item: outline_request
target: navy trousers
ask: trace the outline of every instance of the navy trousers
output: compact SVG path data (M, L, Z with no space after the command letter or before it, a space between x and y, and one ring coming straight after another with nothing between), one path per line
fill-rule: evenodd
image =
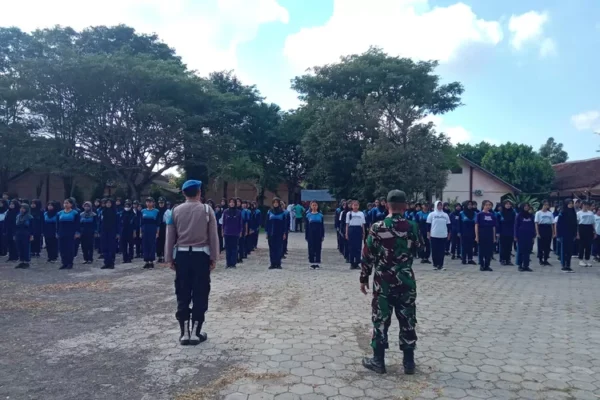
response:
M363 230L361 226L349 226L348 233L348 257L351 264L359 264L361 261L362 244L362 240Z
M157 249L156 247L159 242L156 237L156 227L149 225L147 225L142 228L142 246L143 258L145 262L154 262L156 258Z
M246 249L246 240L247 236L243 236L239 239L238 244L238 260L243 260L241 259L247 258Z
M460 257L461 251L461 239L459 235L458 237L458 233L452 233L451 240L451 253L452 255L456 255Z
M115 260L116 248L116 234L113 232L102 232L101 235L102 251L104 258L104 265L114 265Z
M133 232L130 233L122 234L120 238L120 247L124 262L132 262L134 255L134 243Z
M208 308L208 299L211 288L210 269L210 258L205 252L177 251L175 262L175 289L177 301L177 307L176 318L180 321L185 321L189 320L191 315L192 321L198 321L201 327L205 320L205 314Z
M444 263L445 251L445 246L448 238L435 238L433 237L430 239L431 243L432 261L433 265L439 267L443 267Z
M53 261L58 259L58 240L55 235L45 235L46 251L47 251L48 259L49 260Z
M75 242L74 238L70 237L61 237L59 240L59 246L60 254L62 265L67 266L73 266L73 260L75 256Z
M270 262L272 266L277 266L281 265L281 262L284 248L283 247L283 237L278 235L277 237L270 236L268 240L269 248Z
M517 250L519 254L519 266L524 268L528 268L530 263L530 258L531 252L533 248L533 238L526 237L528 238L519 238L517 242Z
M472 261L473 259L473 249L474 237L466 236L461 236L462 247L461 254L463 263L466 263L468 261Z
M21 234L16 235L16 245L18 249L19 261L29 263L31 258L30 259L31 251L31 246L30 235L27 233Z
M571 267L571 260L573 253L573 244L574 238L570 237L564 237L560 239L561 260L561 265L564 267Z
M85 234L82 234L81 239L81 245L84 261L93 261L94 247L93 249L95 236L94 233L89 233Z
M489 267L491 263L491 259L493 255L494 251L494 246L495 248L493 237L480 237L479 250L479 258L481 267Z
M307 241L308 243L308 251L309 263L314 264L321 264L322 242L322 238L311 238Z
M226 235L224 237L226 256L226 265L230 267L236 265L238 260L238 241L239 237L234 235Z

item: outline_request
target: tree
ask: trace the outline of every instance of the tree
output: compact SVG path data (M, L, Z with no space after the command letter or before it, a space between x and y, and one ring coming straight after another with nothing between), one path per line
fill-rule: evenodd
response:
M548 159L535 152L531 146L509 142L505 144L491 148L483 158L481 166L508 182L521 189L524 193L535 194L548 192L551 188L554 177L554 172Z
M568 159L568 153L563 150L563 143L556 143L553 137L547 139L545 144L541 146L539 150L539 154L544 158L548 160L552 164L557 164L566 162Z
M468 159L476 164L481 165L482 161L485 156L492 148L497 147L487 142L483 141L475 145L469 144L463 144L461 143L457 144L456 149L458 154Z
M450 146L443 136L440 142L433 133L433 124L424 124L420 121L429 114L442 114L459 107L463 86L457 82L440 85L439 76L433 74L438 62L415 62L407 58L391 57L376 47L362 54L343 57L339 63L312 68L313 73L294 78L293 85L314 115L313 122L303 141L303 150L311 171L308 176L309 183L327 184L330 191L337 197L346 196L357 190L367 196L372 196L374 185L372 181L363 178L365 174L356 174L367 149L371 158L375 157L375 150L383 150L382 146L388 146L408 156L410 151L416 149L415 142L422 145L421 149L443 147L440 154L449 154ZM451 161L445 158L441 164L435 158L440 155L436 152L421 151L420 161L428 165L434 165L437 172L430 174L431 188L445 184ZM410 192L418 189L407 186L402 188ZM370 160L363 165L372 165Z

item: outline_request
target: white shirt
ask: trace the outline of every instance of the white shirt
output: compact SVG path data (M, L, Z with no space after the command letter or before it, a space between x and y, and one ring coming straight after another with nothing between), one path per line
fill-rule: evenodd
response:
M431 224L430 236L433 238L447 238L448 234L448 226L451 222L447 214L443 211L436 211L429 214L427 218L427 224Z
M554 224L554 216L552 212L540 210L536 212L535 217L535 223L543 225L550 224Z
M580 211L578 212L577 213L577 218L579 225L594 225L595 220L595 216L593 212L589 211Z
M349 226L362 226L366 224L366 220L363 212L360 211L356 212L351 211L346 214L346 224Z
M600 236L600 216L596 215L595 218L595 230L596 234Z

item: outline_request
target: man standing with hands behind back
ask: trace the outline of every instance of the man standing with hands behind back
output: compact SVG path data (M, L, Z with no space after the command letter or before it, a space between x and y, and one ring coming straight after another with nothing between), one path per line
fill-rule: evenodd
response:
M214 212L210 206L203 204L200 200L202 181L188 180L182 185L182 191L186 198L186 202L173 209L171 216L167 222L165 250L165 260L176 273L175 282L175 289L177 300L177 308L176 317L180 326L180 345L196 345L207 340L207 334L201 331L207 309L210 289L210 273L215 268L219 253L219 245L217 229L217 223ZM194 304L190 310L190 303Z

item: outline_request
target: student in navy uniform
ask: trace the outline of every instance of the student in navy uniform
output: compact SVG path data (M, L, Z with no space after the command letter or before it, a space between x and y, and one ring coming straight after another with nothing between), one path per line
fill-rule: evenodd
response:
M573 200L567 199L569 200L565 200L565 204L558 217L556 225L557 237L560 242L562 272L571 273L575 272L571 268L571 260L573 253L573 243L576 239L578 232L578 223Z
M226 254L226 268L236 268L238 257L238 242L241 238L243 226L241 211L236 208L236 199L232 198L229 201L229 207L223 211L223 235Z
M240 239L238 246L238 262L242 263L241 262L248 257L248 245L249 227L251 215L248 209L248 202L244 199L241 203L241 211L243 227L242 232L242 236Z
M553 213L555 223L554 224L554 229L556 232L556 222L560 213L561 209L561 206L559 202L555 202ZM555 254L556 255L560 257L560 253L558 240L555 233L552 242L552 249Z
M256 202L252 202L253 211L252 212L252 218L253 222L252 226L254 231L253 233L252 250L256 250L258 247L259 235L262 224L262 214Z
M287 210L286 204L284 201L280 200L280 205L284 213L284 217L286 222L285 231L285 236L283 240L282 260L287 258L288 250L288 234L290 229L292 217L291 212Z
M76 239L75 237L74 246L74 258L76 258L77 257L81 241L81 239L79 235ZM73 205L73 209L80 214L83 210L84 209L79 208L79 206L75 198L70 196L69 201L70 199Z
M482 204L483 211L477 214L475 229L476 238L475 239L479 246L480 262L480 271L493 271L490 267L494 249L494 245L496 240L496 234L497 220L495 215L491 210L493 205L490 201L484 200Z
M471 200L463 203L463 209L461 213L459 231L462 248L461 247L462 264L477 265L477 264L473 259L474 255L473 248L473 244L475 241L475 226L477 215L473 209Z
M323 214L319 212L319 207L317 201L312 201L310 204L310 209L306 217L306 222L305 237L308 247L308 256L311 269L319 269L321 263L322 243L324 239L325 232L324 227L324 219Z
M6 243L8 251L8 262L13 261L18 261L19 257L18 250L14 239L14 235L16 223L16 219L20 212L21 203L17 199L13 199L9 204L9 208L6 214L4 228L5 235L6 239Z
M15 225L14 238L19 255L19 259L20 263L14 268L21 269L26 269L30 267L31 252L31 243L33 240L34 224L29 205L25 203L23 203L20 208L20 212L16 218Z
M91 202L84 202L83 207L84 211L80 213L80 226L81 246L84 260L84 264L93 264L94 252L94 243L95 239L98 235L98 221L97 214L93 211Z
M102 198L100 204L101 202L101 206L95 211L97 215L98 221L98 232L101 232L102 224L102 212L103 210L106 206L106 198ZM99 259L103 259L104 257L102 247L102 243L101 239L100 234L99 234L95 242L97 246L98 257Z
M31 257L40 257L41 250L42 246L43 214L42 204L40 200L34 198L30 205L30 214L32 218L31 224L32 224L32 232L33 239L30 246L31 252Z
M143 257L145 262L144 269L150 269L154 268L154 262L156 258L157 249L156 248L158 241L161 220L159 219L160 215L160 211L154 207L155 202L153 198L149 197L146 200L146 208L142 210L140 236L141 234L142 242Z
M346 202L345 206L340 215L340 231L342 235L342 246L343 250L342 254L346 262L346 263L350 263L350 246L349 241L347 237L347 215L351 210L351 205L354 201L350 199Z
M514 265L511 261L511 255L515 234L515 226L516 214L510 201L506 200L499 214L498 218L500 245L500 253L499 257L501 265L510 266Z
M430 254L431 252L430 241L428 238L428 232L427 219L429 215L429 206L427 203L423 203L421 207L421 211L417 213L416 221L419 227L419 230L421 241L423 244L420 256L422 264L432 264L429 260Z
M104 264L100 269L114 269L116 254L116 244L119 239L119 222L118 213L111 199L107 199L106 204L102 212L101 227L100 231Z
M364 240L365 230L364 232L365 219L364 214L359 209L359 204L357 200L353 200L351 204L352 209L346 213L346 237L348 245L348 255L351 265L350 269L360 269L361 258L362 254L362 247Z
M142 207L138 200L134 200L132 205L136 215L136 228L134 240L135 254L135 258L142 258L142 248L141 229Z
M101 204L101 200L97 198L96 200L95 198L92 208L92 210L96 215L98 221L100 218L100 211L102 206ZM100 243L100 238L98 234L94 239L94 250L99 252L101 244ZM100 227L98 226L97 230Z
M532 272L529 266L530 262L530 257L536 235L535 217L530 212L530 205L527 203L523 203L514 225L514 239L517 243L517 250L519 254L519 265L518 270L522 272Z
M378 206L372 209L370 218L371 224L373 224L380 221L383 221L387 215L386 203L386 199L383 197L381 197L378 202L379 202Z
M479 253L479 246L476 240L473 243L473 253L474 257L478 257ZM477 201L473 201L472 204L473 209L476 215L477 214L481 212L478 208L478 206Z
M216 205L214 210L215 214L215 217L217 221L217 226L219 242L219 252L222 252L224 247L223 237L223 233L221 217L222 217L223 213L222 209L220 205Z
M451 259L454 260L457 258L461 258L461 251L460 228L460 223L462 208L461 204L457 203L455 206L455 210L450 214L451 228Z
M75 204L71 198L64 200L63 206L63 210L58 213L57 224L57 234L62 266L58 269L72 269L75 255L75 240L80 237L80 213L74 208Z
M286 238L287 228L289 225L289 221L286 221L286 216L279 198L274 198L272 201L272 207L268 212L265 229L269 247L270 259L270 265L269 269L281 269L281 264L283 248L283 243Z
M158 202L158 213L157 220L159 225L159 229L158 234L154 248L156 252L156 256L159 263L164 263L164 253L166 233L166 221L164 221L164 216L167 209L165 197L159 197Z
M6 256L8 251L7 246L7 241L5 231L5 226L6 216L8 211L9 203L8 201L2 198L0 201L0 256Z
M336 210L335 217L335 221L334 221L336 232L337 238L338 250L343 256L344 252L344 242L343 233L340 226L341 222L341 215L346 207L346 201L342 199L339 206Z
M58 249L57 230L58 214L60 206L57 202L52 201L47 204L46 211L44 214L44 221L43 228L44 240L46 244L46 249L49 262L54 263L58 258Z
M550 253L552 241L554 234L554 215L549 209L549 202L545 200L542 204L542 209L537 211L534 219L536 230L536 235L538 239L538 257L540 266L552 266L548 261Z
M138 227L138 218L135 211L132 208L132 204L130 200L125 200L124 207L119 216L120 235L120 245L123 257L123 263L131 263L134 256L134 241L137 235Z

